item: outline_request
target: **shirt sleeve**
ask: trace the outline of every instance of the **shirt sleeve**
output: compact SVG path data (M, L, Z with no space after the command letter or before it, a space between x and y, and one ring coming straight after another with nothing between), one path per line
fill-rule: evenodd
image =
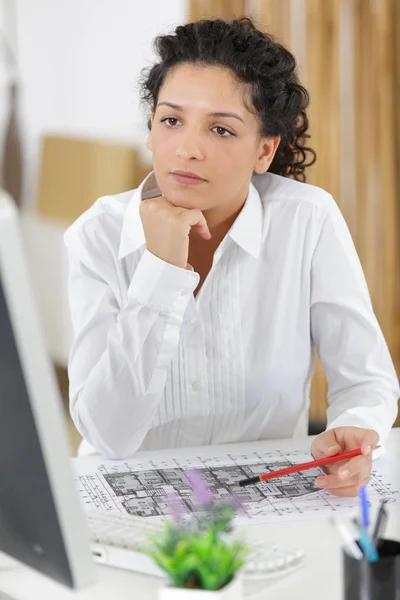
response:
M187 269L182 269L167 263L145 250L136 269L129 287L125 306L119 307L113 289L118 284L114 257L108 255L104 244L100 247L89 239L75 237L66 237L69 259L69 298L74 337L69 361L70 399L71 415L80 433L97 451L110 458L126 458L133 455L140 446L150 427L164 390L168 368L178 347L184 314L192 294L199 282L199 275Z
M327 214L323 222L312 261L311 278L311 334L326 374L328 383L328 394L327 429L343 426L355 426L376 430L380 437L380 444L384 443L397 414L397 401L400 395L398 379L383 335L374 313L363 271L347 225L336 203L331 197Z

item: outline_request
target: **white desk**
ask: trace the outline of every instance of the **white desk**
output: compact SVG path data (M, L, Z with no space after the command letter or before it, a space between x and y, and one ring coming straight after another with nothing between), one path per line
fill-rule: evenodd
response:
M313 520L259 525L250 527L250 536L281 544L304 549L307 554L305 565L288 576L265 581L257 594L250 596L251 600L260 600L268 597L268 600L292 600L296 598L311 600L340 600L342 596L341 557L340 548L341 540L327 521L317 519ZM23 566L10 571L0 572L0 590L18 600L109 600L113 598L120 600L131 600L136 597L141 600L156 599L160 582L150 577L130 572L103 567L97 567L98 582L84 591L72 592L49 580ZM386 447L387 455L395 465L400 454L400 429L393 429ZM398 508L395 513L391 511L386 536L400 540L400 512ZM276 440L270 442L262 442L267 449L270 443L275 449L278 445ZM246 444L240 446L246 452ZM224 447L218 446L219 451Z

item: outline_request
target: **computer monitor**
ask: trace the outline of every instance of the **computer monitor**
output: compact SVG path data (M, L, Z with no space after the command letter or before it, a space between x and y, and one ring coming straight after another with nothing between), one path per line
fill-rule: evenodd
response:
M0 190L0 550L71 588L79 588L93 581L94 569L90 551L88 529L73 479L63 411L53 369L48 359L25 263L17 211L10 197Z

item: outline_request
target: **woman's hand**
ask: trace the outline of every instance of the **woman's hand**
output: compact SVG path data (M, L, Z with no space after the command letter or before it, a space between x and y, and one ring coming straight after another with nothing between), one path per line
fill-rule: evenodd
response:
M145 234L147 249L153 254L166 262L182 268L186 268L189 249L189 234L192 228L203 238L209 240L211 236L206 220L202 212L197 209L187 209L175 206L164 197L163 196L141 201L140 214Z
M372 467L372 453L379 441L379 434L373 430L354 427L338 427L318 435L312 442L311 453L315 459L333 455L361 447L362 454L351 459L334 463L324 468L326 475L318 477L315 482L316 486L322 488L336 496L346 497L357 496L360 485L366 485L370 478Z

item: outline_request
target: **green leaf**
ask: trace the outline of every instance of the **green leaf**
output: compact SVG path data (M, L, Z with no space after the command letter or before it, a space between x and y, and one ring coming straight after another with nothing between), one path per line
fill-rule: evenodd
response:
M179 561L184 559L184 558L190 550L190 541L188 540L182 539L176 544L174 555L175 561Z
M198 569L201 564L201 560L197 557L193 555L188 555L185 559L181 564L178 572L177 573L177 578L179 578L179 586L182 586L186 581L190 580L194 580L198 579Z
M158 566L165 572L170 576L173 577L175 572L173 565L170 558L156 553L148 553L149 556L151 556Z
M205 565L200 565L198 569L199 579L201 583L202 589L209 590L216 590L217 588L216 586L217 584L215 575L211 572L209 570Z
M212 539L212 534L207 531L202 534L197 534L191 541L190 547L191 551L203 558L205 561L211 549L213 540Z
M232 523L232 517L235 511L231 505L222 505L209 507L197 522L197 527L191 530L179 528L167 521L163 534L157 537L153 536L148 536L153 548L142 547L142 551L149 555L163 571L167 574L173 585L178 586L197 587L207 590L218 590L228 583L243 564L246 553L246 547L242 541L233 540L229 533Z

